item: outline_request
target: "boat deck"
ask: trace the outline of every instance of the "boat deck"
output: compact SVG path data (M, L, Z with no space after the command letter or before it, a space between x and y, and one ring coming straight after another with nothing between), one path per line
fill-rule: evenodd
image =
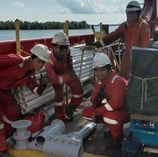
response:
M90 153L94 154L103 155L104 153L104 132L106 129L104 124L97 124L96 130L92 133L85 139L83 143L84 147L84 151ZM86 105L87 106L91 105L89 101L87 100L85 100L80 106L75 113L75 114L74 118L72 122L69 122L65 124L66 128L66 132L78 131L83 128L86 124L91 123L83 118L81 114L83 109Z
M94 154L103 155L104 153L105 144L104 141L104 132L106 129L105 125L103 124L97 124L96 130L89 135L84 141L83 143L84 147L84 151L90 153ZM78 131L83 128L86 124L91 123L83 118L81 114L83 109L86 106L91 105L89 101L90 100L85 100L80 106L75 113L75 114L74 118L72 122L69 122L65 124L66 130L66 132Z
M107 128L106 128L104 124L97 124L96 130L92 133L85 139L83 141L84 152L89 153L95 155L93 156L107 157L104 152L105 144L104 132L105 132ZM85 99L81 104L79 108L78 108L74 114L74 118L72 122L66 122L65 125L65 132L68 133L81 130L85 125L91 123L83 118L81 114L83 109L87 106L91 105L89 101L89 99ZM158 157L158 154L156 153L145 153L141 156L144 157ZM4 153L0 152L0 157L15 157L17 156L13 156L7 153ZM116 151L114 157L119 157L118 151ZM24 157L21 153L21 156L19 157ZM88 157L92 157L91 155Z
M104 133L107 129L105 125L103 124L97 124L97 128L96 129L89 137L90 138L85 139L84 143L84 150L85 152L94 154L98 155L102 155L105 157L109 157L105 155L105 140ZM79 130L85 126L85 125L89 123L89 121L85 120L81 115L83 109L88 106L91 105L88 99L84 101L83 102L77 110L77 112L75 112L75 117L73 121L74 122L67 123L66 126L66 130L67 132L71 131L75 131ZM158 157L158 148L149 147L145 147L144 150L145 152L142 153L141 157ZM117 149L114 153L114 157L121 157L121 152L118 152ZM127 129L128 125L129 127L129 122L127 125L125 123L124 129L128 130Z

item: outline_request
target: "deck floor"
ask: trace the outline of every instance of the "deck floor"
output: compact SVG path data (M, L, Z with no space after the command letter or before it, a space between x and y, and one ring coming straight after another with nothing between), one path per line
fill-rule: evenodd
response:
M87 138L83 141L84 149L85 152L90 153L101 155L105 154L104 153L104 149L105 145L104 140L104 132L106 129L105 125L103 124L97 124L96 130ZM78 131L83 128L84 128L85 125L90 123L92 123L88 121L84 119L83 119L82 115L82 111L84 107L90 105L89 101L87 100L88 101L83 101L83 102L80 106L75 113L74 118L72 122L67 122L65 125L67 134L68 132L77 131Z
M97 127L95 132L88 138L84 141L84 150L85 152L99 155L103 155L103 156L107 157L104 152L105 146L105 142L104 133L107 129L105 125L103 124L97 124ZM86 124L91 123L83 118L81 114L83 109L88 106L91 105L88 99L84 101L83 102L80 106L75 113L74 120L71 122L66 124L66 131L68 132L73 131L77 131L84 127ZM142 156L140 157L158 157L158 149L156 149L157 151L157 153L142 153ZM114 157L119 157L120 152L116 151L115 153L114 151ZM125 125L125 128L128 127L129 124L128 123L126 127Z
M103 124L97 124L96 130L87 138L84 140L83 141L84 152L90 153L98 155L102 155L106 157L107 157L104 152L105 144L104 133L106 130L107 129L105 125ZM85 99L85 100L76 111L74 114L74 118L72 122L66 122L65 125L65 133L68 133L76 131L80 131L85 125L90 123L90 122L84 119L83 120L82 113L83 109L88 106L91 105L89 101L89 99ZM153 154L145 153L141 156L144 157L158 157L158 154ZM0 152L0 157L13 157L9 155L10 154ZM117 150L116 153L116 157L119 157L117 153Z

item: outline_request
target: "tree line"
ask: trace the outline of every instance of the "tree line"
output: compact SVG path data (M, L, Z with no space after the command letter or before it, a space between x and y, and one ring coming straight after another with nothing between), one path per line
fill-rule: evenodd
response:
M19 21L20 25L20 29L26 30L30 30L31 28L31 30L42 29L63 29L64 27L64 22L54 22L56 21L51 22L47 21L49 22L39 22L35 21L33 22L23 21ZM85 22L87 21L82 21L78 22L74 21L70 21L69 24L69 29L85 29L90 28L90 25ZM0 21L0 30L4 30L15 29L15 21Z

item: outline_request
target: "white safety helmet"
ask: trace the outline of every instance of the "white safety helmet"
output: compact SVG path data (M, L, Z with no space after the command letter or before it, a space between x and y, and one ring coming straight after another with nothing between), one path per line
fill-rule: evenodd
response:
M37 44L31 48L30 52L45 62L49 62L52 63L49 57L50 53L50 52L47 46L43 44Z
M126 12L131 12L134 11L132 12L137 11L141 11L142 10L140 5L139 2L135 1L131 1L127 4L126 8Z
M65 33L61 32L59 32L55 34L52 40L52 44L65 45L70 45L70 43L68 37Z
M109 64L111 65L111 62L109 58L106 54L102 53L96 53L95 57L94 55L93 64L93 68L100 68L105 66Z

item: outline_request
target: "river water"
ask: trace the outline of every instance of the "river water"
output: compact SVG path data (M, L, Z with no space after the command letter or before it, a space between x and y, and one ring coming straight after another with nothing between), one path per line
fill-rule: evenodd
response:
M54 29L50 30L20 30L20 39L27 39L38 38L49 37L53 37L54 34L60 31L64 31L63 30L57 29ZM15 30L0 30L0 41L9 40L14 40L16 39L16 35L14 34L16 34ZM92 29L75 29L71 30L70 28L69 33L69 35L78 35L89 34L93 34L93 33ZM115 30L116 26L111 26L113 27L109 27L109 31Z
M51 30L20 30L20 39L25 39L38 38L49 37L53 37L54 34L60 31L64 31L63 30L55 29ZM15 30L0 30L0 40L14 40L16 39L16 35L14 34L16 34ZM91 34L93 33L92 30L88 29L80 30L76 30L77 29L73 30L69 30L69 35L87 34Z

